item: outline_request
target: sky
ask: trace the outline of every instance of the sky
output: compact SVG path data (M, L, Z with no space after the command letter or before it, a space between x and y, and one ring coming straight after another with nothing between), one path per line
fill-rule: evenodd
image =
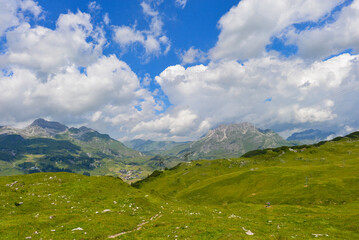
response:
M122 141L138 138L157 140L185 141L198 139L209 130L221 124L249 122L262 129L271 129L286 137L296 132L312 129L335 132L339 136L359 129L359 8L359 0L165 0L59 0L55 1L37 0L0 0L0 125L23 127L40 117L73 126L88 126Z

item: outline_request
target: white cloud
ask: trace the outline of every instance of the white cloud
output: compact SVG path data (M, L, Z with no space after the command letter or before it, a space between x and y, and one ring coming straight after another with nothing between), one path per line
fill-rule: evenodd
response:
M140 4L142 8L144 13L147 15L151 16L152 17L157 17L159 13L153 9L151 7L149 4L143 1L141 4Z
M14 105L18 106L13 109L1 108L1 115L11 114L15 116L24 114L24 111L19 111L19 108L26 107L25 114L34 117L45 114L61 118L61 115L68 114L80 115L88 112L95 111L108 104L131 106L131 104L136 104L141 95L139 91L139 82L136 75L133 73L126 63L122 62L112 55L108 57L102 57L96 62L87 67L86 74L79 71L75 65L68 66L65 71L56 74L50 75L46 82L41 81L34 72L21 68L12 68L13 74L10 76L3 76L0 80L0 84L2 91L6 91L8 94L3 94L0 101L2 106L10 106Z
M193 47L180 54L182 65L206 61L208 54L212 60L208 65L198 65L186 68L180 65L170 66L155 78L172 105L164 112L164 104L156 94L162 94L159 89L151 93L145 89L151 81L150 76L146 74L141 85L139 79L129 66L114 55L104 56L102 51L106 43L104 28L91 24L91 15L82 12L59 15L55 29L29 25L26 12L30 12L35 18L41 16L42 8L32 0L18 0L8 1L0 0L0 34L6 38L6 49L0 57L0 107L1 122L27 122L41 116L59 121L85 123L101 131L110 133L115 137L138 137L155 139L186 140L197 138L217 124L247 121L263 128L271 128L288 133L294 129L305 129L317 126L349 130L358 128L359 122L355 110L359 101L359 55L343 54L325 61L295 58L283 59L270 53L265 53L265 47L273 36L286 36L293 43L298 45L300 56L317 59L350 48L357 52L359 39L357 30L359 10L358 0L338 13L336 21L320 28L294 32L290 25L304 21L317 21L343 0L285 0L281 1L259 0L242 0L219 20L220 34L216 46L207 54ZM162 1L147 1L140 3L149 27L142 29L137 26L114 26L114 40L124 49L141 46L145 59L168 53L171 47L171 42L164 32L164 23L157 8ZM96 2L90 2L89 9L99 8ZM107 25L111 23L106 13L102 20ZM178 6L185 8L186 0L177 1ZM236 60L248 59L241 63Z
M168 136L173 136L172 126L164 123L170 119L175 119L179 111L186 110L196 116L195 129L205 122L206 126L203 131L220 123L227 123L248 121L253 123L259 127L281 129L285 127L306 126L324 123L328 126L337 126L341 122L352 120L354 105L353 95L358 96L359 86L358 76L359 66L359 56L355 55L344 54L328 60L308 63L299 59L282 60L275 57L266 57L250 60L242 64L235 61L222 61L218 63L211 63L207 66L201 65L185 68L179 65L169 67L158 76L156 80L177 110L173 110L170 115L163 116L161 120L153 121L148 125L144 124L140 126L151 126L155 130L154 123L163 124L163 128L167 128ZM182 134L187 131L187 135L195 136L185 126ZM175 132L180 132L177 127ZM198 131L197 137L201 135ZM359 100L359 96L354 98Z
M156 110L162 110L161 103L156 102L147 90L142 89L136 75L125 62L121 61L114 55L104 56L101 49L106 41L101 28L92 25L90 21L90 15L80 12L75 14L70 12L59 16L55 30L39 26L31 27L28 23L24 22L14 29L9 30L6 34L7 48L4 54L0 56L0 88L3 92L0 96L0 114L3 123L24 122L40 117L44 117L58 121L85 123L105 132L111 132L115 137L120 135L117 128L121 127L122 134L126 134L141 120L149 120L154 117Z
M91 121L94 122L98 121L101 117L102 113L101 111L98 111L94 113L91 117Z
M17 1L20 3L20 7L21 11L28 11L33 14L36 18L42 13L42 9L38 4L38 3L32 0L23 0L21 1Z
M324 122L330 120L331 120L337 117L337 115L332 113L331 109L325 109L313 107L303 107L305 108L295 109L295 114L296 114L295 118L298 122L302 123L311 122Z
M149 3L143 1L141 4L142 9L145 16L150 18L149 30L138 30L136 25L132 27L124 26L114 26L114 38L115 42L119 43L122 48L125 49L132 45L136 43L141 45L145 48L145 53L144 57L148 59L152 56L157 56L161 54L167 54L171 47L171 44L168 38L163 32L163 22L160 16L158 11L154 10Z
M100 5L95 2L97 1L91 1L90 3L89 1L88 8L90 11L94 11L101 10L101 6Z
M272 36L278 35L288 27L295 23L307 21L316 21L329 12L336 6L344 1L342 0L329 0L327 1L317 0L242 0L219 20L218 24L221 31L215 47L210 52L211 59L240 59L242 60L260 56L265 52L265 46L269 44Z
M24 21L24 15L23 17L24 12L30 12L36 19L42 12L42 10L40 6L35 2L31 0L0 0L0 37L4 34L6 30L12 27L18 26L20 23Z
M105 13L103 19L104 23L107 25L109 25L110 21L108 13Z
M298 47L298 53L300 56L312 58L323 58L335 54L337 54L347 49L351 49L355 52L359 52L359 1L355 0L352 4L342 9L342 11L337 14L335 21L320 28L314 28L299 32L290 31L286 36L290 39L290 43L296 44Z
M79 66L87 66L98 58L102 53L102 47L105 41L100 29L94 29L90 21L90 16L85 13L79 12L76 14L71 13L60 15L55 30L39 26L33 28L27 23L23 23L18 27L11 31L7 32L6 37L8 48L5 55L0 56L0 62L10 65L28 68L43 74L55 73L64 69L71 64L75 64ZM93 42L86 41L89 36L93 37Z
M184 9L187 3L187 0L175 0L176 5L182 8L183 9Z
M195 127L195 121L197 116L188 109L184 109L177 112L175 116L171 116L167 114L157 119L146 122L142 122L135 126L132 130L132 132L154 132L167 133L167 132L171 135L184 135L188 134L189 130L191 130Z
M196 49L193 47L191 47L191 48L184 52L180 54L180 59L181 57L182 63L183 65L190 64L198 62L204 62L207 58L206 53L198 49Z
M141 31L137 31L136 29L128 27L129 26L121 26L115 28L115 34L114 38L120 45L125 46L138 42L142 44L144 44L145 40L145 37Z
M56 109L56 112L61 112L77 114L81 114L98 109L110 102L113 104L130 104L137 98L135 93L139 85L137 77L131 70L126 63L120 61L113 55L106 57L102 57L95 63L87 67L87 74L82 74L74 65L67 68L64 73L60 73L53 76L45 83L38 85L33 94L34 101L40 102L43 98L47 100L41 105L48 105L49 110L52 108Z

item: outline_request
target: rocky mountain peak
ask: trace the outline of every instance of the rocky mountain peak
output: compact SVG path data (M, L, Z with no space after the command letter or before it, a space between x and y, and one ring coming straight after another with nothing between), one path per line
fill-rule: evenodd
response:
M232 156L235 154L239 156L248 151L259 149L276 147L286 145L286 141L276 133L270 130L263 130L256 128L253 124L246 122L242 123L223 125L209 131L206 136L194 142L192 142L188 150L190 152L194 152L193 157L197 158L204 157L217 157L219 153L224 156Z
M45 119L40 118L38 119L37 119L31 124L27 127L21 131L23 135L28 136L38 136L47 137L54 136L59 133L66 131L68 127L58 122L50 121L45 120Z
M39 127L41 128L54 130L58 132L62 132L67 130L68 128L68 127L58 122L52 121L48 121L41 118L37 119L29 126L32 127Z
M226 124L228 125L223 124L214 129L210 130L206 136L205 135L204 139L209 139L213 138L217 141L222 141L226 139L230 136L233 135L238 136L238 134L243 135L241 134L245 134L248 132L258 131L257 130L253 124L246 122L242 122L244 123L232 124Z

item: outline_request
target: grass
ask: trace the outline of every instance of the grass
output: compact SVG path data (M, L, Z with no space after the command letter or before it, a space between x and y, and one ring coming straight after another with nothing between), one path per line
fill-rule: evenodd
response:
M90 177L69 173L42 173L5 177L0 177L0 239L24 239L29 236L33 239L106 239L110 236L121 233L116 239L359 239L359 142L357 138L343 138L336 141L310 146L290 148L286 147L265 151L250 157L244 157L235 159L201 160L181 164L173 169L155 173L150 177L131 186L116 177ZM79 227L83 230L73 230Z

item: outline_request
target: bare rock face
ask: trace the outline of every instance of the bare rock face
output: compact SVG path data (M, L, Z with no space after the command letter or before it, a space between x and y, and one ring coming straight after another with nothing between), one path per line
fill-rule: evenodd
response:
M58 141L63 141L57 145L63 144L71 146L74 144L81 149L81 153L89 157L100 158L129 158L143 156L140 152L136 151L125 146L120 142L112 138L107 134L100 133L95 130L83 126L79 128L73 128L75 127L68 128L67 126L55 121L48 121L41 118L37 119L31 124L23 129L19 129L11 127L4 127L0 128L0 141L2 136L5 143L9 143L9 139L13 140L10 145L15 149L17 142L21 143L19 139L23 139L51 143ZM0 155L1 153L1 140L0 142ZM11 153L11 147L7 152ZM53 146L54 150L57 146Z
M68 129L68 127L60 123L52 121L48 121L41 118L37 119L30 125L23 130L23 133L27 136L40 136L49 137L54 136L59 133L64 132Z
M37 126L45 129L49 129L54 131L61 132L66 131L68 127L60 123L53 121L48 121L41 118L37 119L29 126L32 127Z
M201 139L192 143L187 151L193 152L193 157L215 158L220 155L227 156L238 156L238 157L246 152L253 150L267 148L279 147L288 144L285 140L276 133L271 130L262 130L257 128L251 124L245 122L245 123L225 125L221 125L215 129L211 130Z

